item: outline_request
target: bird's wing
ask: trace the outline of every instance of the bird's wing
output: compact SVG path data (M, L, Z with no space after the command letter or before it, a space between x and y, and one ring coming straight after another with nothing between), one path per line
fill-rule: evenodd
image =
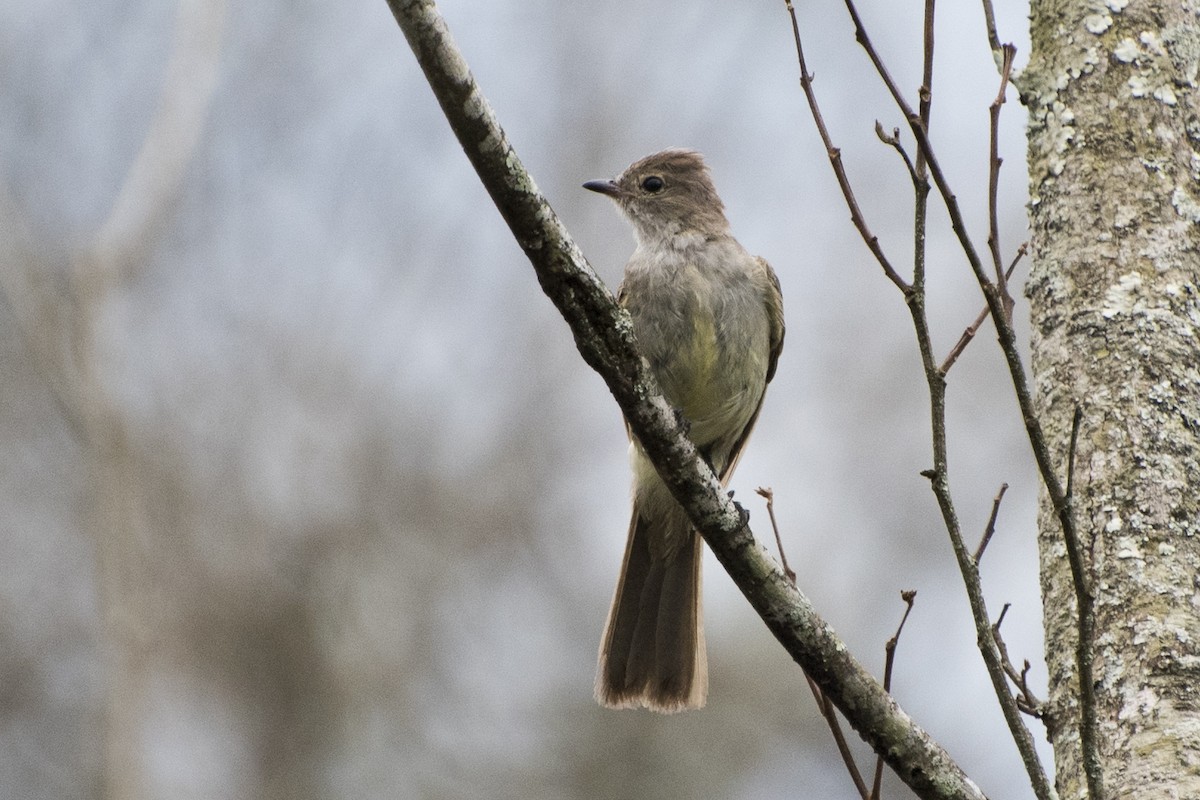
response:
M777 275L764 258L756 257L757 264L765 273L769 287L765 303L769 326L769 350L766 383L770 382L775 374L779 357L782 350L785 333L782 293ZM745 445L757 420L765 393L765 384L764 390L752 415L731 449L727 462L721 470L719 477L723 485L727 484L739 461Z

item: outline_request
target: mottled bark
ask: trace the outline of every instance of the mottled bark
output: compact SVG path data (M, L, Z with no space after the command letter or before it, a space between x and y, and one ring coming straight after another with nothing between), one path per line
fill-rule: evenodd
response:
M1093 668L1098 720L1098 751L1106 797L1171 798L1200 797L1200 368L1200 123L1196 85L1200 59L1200 21L1195 3L1159 0L1035 0L1032 4L1033 53L1019 85L1030 112L1029 153L1034 262L1028 288L1033 320L1033 366L1040 413L1052 446L1065 463L1073 409L1078 404L1083 412L1074 473L1074 508L1090 570L1096 620ZM1050 676L1049 709L1059 792L1064 799L1085 796L1075 661L1076 604L1060 526L1043 498L1039 522L1046 650Z

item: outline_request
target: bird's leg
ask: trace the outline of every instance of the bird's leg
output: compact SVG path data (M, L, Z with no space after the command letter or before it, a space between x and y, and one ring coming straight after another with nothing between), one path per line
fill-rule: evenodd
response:
M685 434L690 436L690 432L691 424L684 414L684 411L682 407L674 406L673 411L676 424L682 429Z

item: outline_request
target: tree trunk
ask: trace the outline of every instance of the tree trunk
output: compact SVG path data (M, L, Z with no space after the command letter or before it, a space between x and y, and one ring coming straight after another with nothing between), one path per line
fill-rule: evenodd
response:
M1106 797L1171 798L1200 797L1200 329L1200 170L1197 67L1200 62L1200 28L1194 3L1159 0L1033 0L1032 56L1019 86L1030 110L1029 153L1034 262L1027 292L1032 303L1033 363L1039 408L1053 451L1060 454L1065 475L1073 408L1083 409L1074 475L1074 507L1093 588L1096 619L1093 667L1097 714L1097 745ZM1075 675L1076 603L1060 527L1043 496L1039 517L1042 591L1050 688L1049 705L1059 793L1064 800L1084 796L1086 787L1079 733L1079 693Z

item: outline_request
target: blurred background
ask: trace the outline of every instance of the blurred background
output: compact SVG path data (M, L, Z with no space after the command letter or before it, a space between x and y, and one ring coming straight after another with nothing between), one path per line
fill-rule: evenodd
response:
M711 557L705 567L711 689L708 709L675 717L600 710L591 699L596 651L623 548L628 512L625 437L615 403L582 360L451 134L384 1L230 4L213 1L0 0L0 794L5 798L852 798L856 795L801 676ZM802 589L876 675L903 609L901 589L919 591L898 649L893 693L993 797L1030 796L978 655L964 593L923 470L931 465L927 399L906 308L853 229L805 105L784 3L446 1L441 9L513 144L601 276L615 288L633 238L611 203L579 187L663 146L692 146L706 153L738 239L776 267L786 296L787 344L751 445L732 484L762 536L770 533L758 486L772 486L784 542ZM949 374L952 485L968 543L977 542L1001 481L1011 485L982 568L991 615L1013 602L1003 629L1015 661L1033 660L1033 686L1044 686L1034 533L1035 474L1001 358L987 326ZM798 9L817 92L869 222L898 266L912 259L909 176L872 128L904 126L857 45L842 4L803 2ZM969 3L940 7L932 135L981 249L986 239L987 108L999 85L980 9ZM930 309L936 345L944 355L983 303L936 200L930 242ZM921 2L860 2L874 39L911 99L920 80ZM1000 220L1005 259L1024 241L1023 112L1013 96L1003 115ZM1000 36L1027 53L1024 4L1000 4ZM910 796L890 777L887 797Z

